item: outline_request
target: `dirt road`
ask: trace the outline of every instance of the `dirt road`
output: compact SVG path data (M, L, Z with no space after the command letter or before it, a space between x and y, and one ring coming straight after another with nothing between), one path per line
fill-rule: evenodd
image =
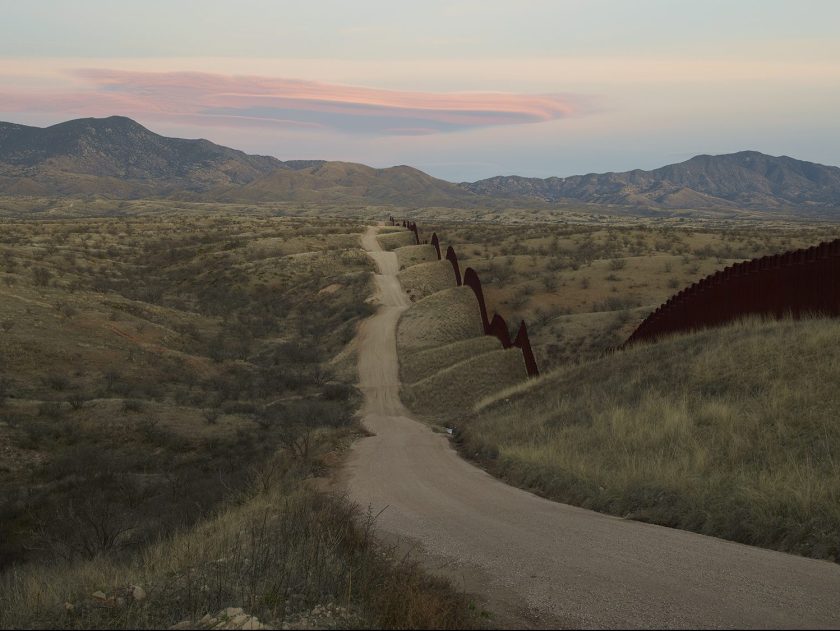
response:
M362 239L378 266L377 282L381 307L360 329L358 337L360 386L365 396L364 423L375 436L356 442L343 478L351 498L378 513L377 531L404 542L414 542L427 564L463 582L463 588L484 598L500 624L521 626L618 627L840 627L840 565L778 553L677 530L629 521L553 502L506 485L460 458L443 437L412 418L400 401L395 336L396 322L408 303L396 277L397 255L380 251L373 228Z

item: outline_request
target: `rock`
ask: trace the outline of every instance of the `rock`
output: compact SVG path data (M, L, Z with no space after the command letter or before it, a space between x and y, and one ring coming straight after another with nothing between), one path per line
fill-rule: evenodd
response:
M216 624L218 618L213 617L209 614L205 614L199 621L199 625L206 627L211 627Z
M131 588L131 594L134 601L140 602L146 599L147 595L144 589L140 586L132 585Z
M239 628L245 630L251 630L266 629L267 627L261 623L260 623L258 619L254 617L251 617Z
M98 600L103 600L101 601L107 600L107 597L105 593L101 591L96 591L91 594L91 598Z
M219 613L219 617L232 618L239 614L243 614L243 609L241 608L227 607Z
M191 629L195 626L191 620L184 620L169 627L170 630L174 630Z

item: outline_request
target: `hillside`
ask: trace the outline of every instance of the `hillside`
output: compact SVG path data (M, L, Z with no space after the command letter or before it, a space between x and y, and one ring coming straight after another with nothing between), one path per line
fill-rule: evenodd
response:
M182 190L195 191L206 190L214 186L246 184L271 171L293 168L272 157L251 155L204 140L189 140L159 136L129 118L114 116L101 119L91 118L74 120L44 128L0 123L0 191L15 194L77 194L100 193L118 196L160 195Z
M477 457L501 478L557 500L627 517L819 558L838 559L840 473L833 456L840 445L840 426L836 421L840 400L832 385L836 380L840 326L836 320L815 320L767 322L753 320L642 345L592 361L552 371L539 378L493 395L478 406L476 414L463 425L459 439L466 454Z
M458 185L437 179L409 166L399 166L377 169L361 164L342 162L321 162L295 171L278 169L241 187L228 187L223 190L214 191L215 198L222 201L273 201L278 200L308 202L349 202L379 204L471 207L483 201L480 197Z
M416 169L406 166L377 169L360 164L314 160L293 160L284 162L272 157L251 155L204 140L169 138L154 133L129 118L114 116L102 119L90 118L74 120L43 128L0 122L0 193L15 195L103 195L119 198L172 196L200 201L282 201L323 203L346 202L372 204L473 206L482 201L477 195L455 184L434 178Z
M700 155L682 163L656 169L540 179L515 176L499 176L470 183L452 184L406 165L375 169L358 163L317 160L282 161L272 157L251 155L207 141L170 138L158 135L127 117L77 119L44 128L0 122L0 194L40 196L101 195L113 198L172 197L192 201L338 203L476 209L526 208L548 210L563 206L609 206L612 212L688 209L732 213L741 210L794 211L827 216L840 211L840 168L747 151L719 156Z
M0 628L211 628L197 620L216 616L215 628L471 628L473 606L456 586L430 577L411 561L386 557L375 543L373 521L343 498L317 490L312 478L327 475L362 429L354 414L361 401L356 387L355 328L371 312L372 264L358 245L362 225L352 220L261 217L221 206L211 213L43 221L19 218L0 229L0 525Z
M532 198L550 202L579 202L639 206L657 208L719 208L840 210L840 168L811 163L784 156L775 158L752 150L723 155L700 155L678 164L669 165L650 171L636 170L620 173L590 174L563 178L553 177L544 179L513 176L500 176L460 185L476 194L513 199Z

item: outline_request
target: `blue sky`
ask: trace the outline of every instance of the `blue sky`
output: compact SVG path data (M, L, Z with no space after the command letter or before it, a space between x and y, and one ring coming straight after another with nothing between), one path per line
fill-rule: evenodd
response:
M840 68L840 2L814 0L717 2L575 0L502 2L277 2L242 0L235 2L158 1L52 1L4 4L0 36L0 119L43 126L78 116L128 115L164 135L206 138L241 149L280 157L341 159L379 166L409 164L455 182L509 173L540 176L655 167L695 155L751 149L840 165Z

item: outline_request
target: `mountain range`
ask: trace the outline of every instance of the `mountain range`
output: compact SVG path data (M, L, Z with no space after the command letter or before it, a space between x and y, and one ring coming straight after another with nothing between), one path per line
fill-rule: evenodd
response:
M438 179L409 166L378 169L355 163L315 160L282 161L273 157L252 155L207 141L169 138L154 133L127 117L77 119L44 128L0 122L0 195L100 195L121 198L166 196L194 200L244 202L278 201L307 202L348 202L375 205L474 207L593 205L649 210L689 209L799 211L828 215L840 214L840 168L749 151L723 155L700 155L680 163L648 171L643 170L540 179L515 176L502 176L457 184Z
M683 162L648 171L634 170L626 172L582 175L563 178L553 177L544 179L513 176L500 176L461 185L478 194L515 199L526 197L551 202L575 200L589 203L640 206L652 208L739 208L747 209L812 208L840 209L840 168L797 160L786 156L774 157L754 151L743 151L737 153L721 155L699 155Z

